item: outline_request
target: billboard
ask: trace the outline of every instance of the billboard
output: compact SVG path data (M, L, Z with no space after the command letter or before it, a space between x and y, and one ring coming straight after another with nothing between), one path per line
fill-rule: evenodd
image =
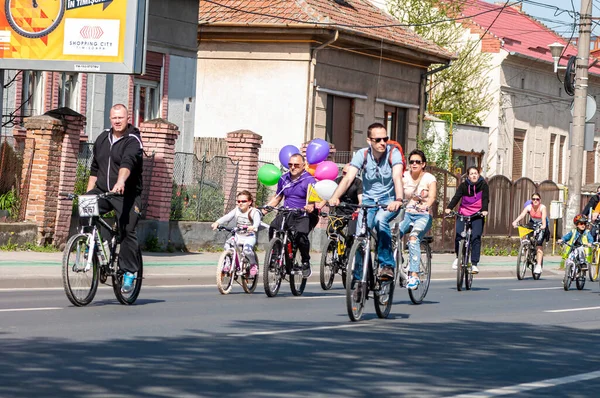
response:
M4 12L0 14L0 69L13 69L99 73L118 73L127 74L143 72L147 13L147 0L1 0Z

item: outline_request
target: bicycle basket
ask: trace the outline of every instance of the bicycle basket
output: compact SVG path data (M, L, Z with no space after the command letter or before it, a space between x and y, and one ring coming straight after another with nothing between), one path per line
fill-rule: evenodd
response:
M96 217L100 215L99 213L98 198L96 195L82 195L78 197L79 199L79 213L80 217Z
M521 226L518 226L519 237L522 239L526 236L530 234L533 230L529 228Z

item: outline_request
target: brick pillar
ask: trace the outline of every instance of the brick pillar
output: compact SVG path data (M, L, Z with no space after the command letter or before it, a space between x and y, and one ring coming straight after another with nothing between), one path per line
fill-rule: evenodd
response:
M77 173L79 151L80 147L81 137L84 131L86 120L84 116L68 108L61 108L46 113L46 115L51 116L64 121L65 132L63 136L60 163L60 178L58 186L58 192L65 192L70 193L74 192ZM53 244L58 247L66 243L69 237L72 211L72 202L65 200L59 200L57 204L57 208L55 228L53 240Z
M65 126L63 121L47 115L25 118L24 123L27 133L28 144L32 141L35 146L30 163L25 160L23 173L30 176L28 189L29 190L24 220L35 222L38 228L38 243L42 244L51 243L53 238L56 219L60 176L62 144L65 130Z
M262 142L262 136L251 131L247 130L239 130L233 132L227 133L226 139L227 145L227 156L233 161L228 163L227 168L227 172L224 184L225 201L224 206L224 210L229 210L236 204L230 203L230 199L235 197L236 192L243 190L247 190L252 193L253 197L256 197L257 189L258 157ZM236 167L235 162L239 162Z
M154 164L151 170L151 177L149 183L148 205L146 212L146 218L162 221L169 221L170 217L172 191L174 166L175 144L180 132L178 126L163 119L159 118L141 123L139 127L144 147L145 152L149 154L154 152ZM148 183L145 164L144 171L144 184Z

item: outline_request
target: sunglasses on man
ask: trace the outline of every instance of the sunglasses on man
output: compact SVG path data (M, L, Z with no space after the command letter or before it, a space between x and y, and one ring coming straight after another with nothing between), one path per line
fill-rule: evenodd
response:
M370 138L371 141L376 143L380 143L382 140L385 143L387 143L389 139L389 137L385 136L387 137Z

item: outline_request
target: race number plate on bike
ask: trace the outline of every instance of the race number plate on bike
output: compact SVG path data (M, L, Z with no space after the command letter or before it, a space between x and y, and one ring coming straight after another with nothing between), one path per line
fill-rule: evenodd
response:
M94 195L82 195L78 197L79 199L79 213L80 217L95 217L99 216L98 196Z

